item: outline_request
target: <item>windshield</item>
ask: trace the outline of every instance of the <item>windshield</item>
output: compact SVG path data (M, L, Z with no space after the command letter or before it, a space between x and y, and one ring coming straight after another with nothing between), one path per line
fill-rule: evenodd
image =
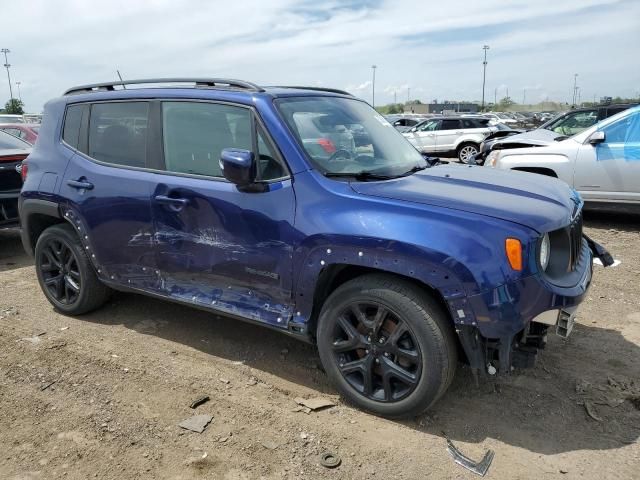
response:
M30 148L31 146L30 144L14 136L0 130L0 149L21 149Z
M296 97L276 100L276 106L315 166L325 174L371 173L388 176L400 175L416 167L426 167L426 162L420 153L386 120L372 108L362 101L335 97Z
M582 132L596 123L598 114L597 110L590 110L588 111L580 111L570 113L541 126L541 128L565 135L574 135Z

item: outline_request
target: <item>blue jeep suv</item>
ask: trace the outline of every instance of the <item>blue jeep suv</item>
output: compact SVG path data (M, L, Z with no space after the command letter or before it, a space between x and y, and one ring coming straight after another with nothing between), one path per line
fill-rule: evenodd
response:
M367 103L339 90L296 87L260 87L248 82L224 79L153 79L75 87L46 105L38 143L26 162L26 176L19 203L24 247L34 255L38 280L47 299L62 313L79 316L103 305L112 290L142 293L260 324L317 344L324 369L343 396L362 408L387 417L413 416L433 405L451 383L459 357L470 364L474 374L503 372L532 364L549 328L566 337L574 323L575 311L590 285L593 255L606 253L582 234L581 198L561 181L529 173L492 171L474 166L433 166Z

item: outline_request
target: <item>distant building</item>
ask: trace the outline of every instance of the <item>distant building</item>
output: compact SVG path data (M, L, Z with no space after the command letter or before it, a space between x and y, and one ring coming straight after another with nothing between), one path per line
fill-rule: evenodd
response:
M404 113L415 113L419 114L436 113L454 113L458 112L463 113L477 113L479 110L479 106L474 103L469 103L446 102L442 103L416 104L404 105Z

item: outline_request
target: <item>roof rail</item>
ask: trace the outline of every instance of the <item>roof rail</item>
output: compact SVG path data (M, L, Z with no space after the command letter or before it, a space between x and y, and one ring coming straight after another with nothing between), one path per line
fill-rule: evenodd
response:
M156 78L154 79L144 79L110 82L85 85L73 87L65 91L63 95L67 95L85 93L96 91L114 91L116 86L121 86L125 89L127 85L154 84L179 83L192 83L196 87L207 87L216 88L216 87L237 89L260 92L265 90L255 84L241 80L218 78Z
M274 88L281 88L300 89L316 91L322 91L344 95L353 96L352 94L346 91L338 89L321 87L299 86L277 86Z

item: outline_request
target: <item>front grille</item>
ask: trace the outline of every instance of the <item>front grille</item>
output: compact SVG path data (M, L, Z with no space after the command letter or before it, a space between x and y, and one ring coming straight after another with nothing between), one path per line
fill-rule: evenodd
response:
M569 227L570 253L569 270L571 271L575 270L579 261L582 248L583 230L583 222L582 211L576 217Z

